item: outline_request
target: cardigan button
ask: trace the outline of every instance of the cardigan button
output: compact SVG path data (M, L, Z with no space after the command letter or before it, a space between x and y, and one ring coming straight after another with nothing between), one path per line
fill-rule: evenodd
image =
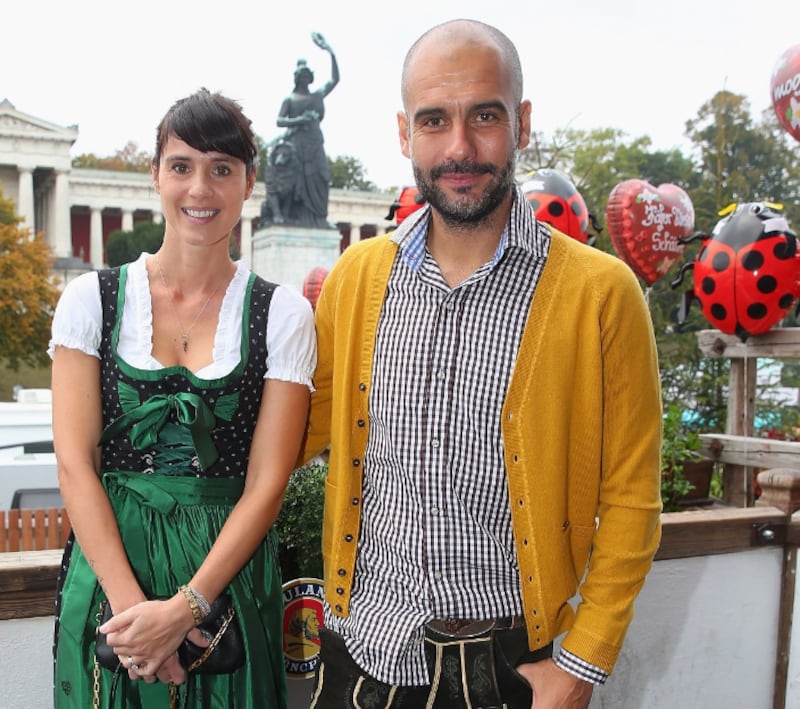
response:
M340 577L341 577L345 576L347 572L346 571L344 568L340 568L337 572Z
M353 465L354 467L358 467L360 465L360 461L358 458L354 458L356 459L353 459Z
M343 609L343 607L339 604L338 603L335 607L336 612L338 613L342 613Z
M365 420L363 419L358 419L357 423L358 427L362 427L362 429L365 425Z
M351 534L347 534L344 536L344 540L347 542L352 542L353 540L353 535Z
M364 391L366 390L366 384L362 382L363 383L359 383L359 390L363 392Z
M344 593L344 589L341 587L337 587L336 589L336 593L339 595L343 595Z
M355 507L356 506L359 504L359 498L355 497L352 499L352 503Z

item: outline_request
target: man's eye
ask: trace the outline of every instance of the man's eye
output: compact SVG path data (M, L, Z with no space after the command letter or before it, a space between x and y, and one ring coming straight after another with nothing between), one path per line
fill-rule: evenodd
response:
M219 176L226 176L231 174L231 169L226 165L216 165L214 173Z
M174 163L172 166L172 170L178 174L186 174L189 170L188 166L182 163Z

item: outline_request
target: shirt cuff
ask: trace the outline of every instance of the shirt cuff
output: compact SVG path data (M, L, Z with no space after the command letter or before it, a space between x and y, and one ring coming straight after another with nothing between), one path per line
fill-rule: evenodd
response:
M585 661L562 648L555 660L556 665L561 669L583 680L596 685L603 685L608 678L609 674L597 667Z

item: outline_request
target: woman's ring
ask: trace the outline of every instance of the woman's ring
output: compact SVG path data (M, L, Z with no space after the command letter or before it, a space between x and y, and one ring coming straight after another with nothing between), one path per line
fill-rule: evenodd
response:
M140 665L134 662L133 658L130 654L128 657L129 664L129 668L135 670L135 671L140 669Z

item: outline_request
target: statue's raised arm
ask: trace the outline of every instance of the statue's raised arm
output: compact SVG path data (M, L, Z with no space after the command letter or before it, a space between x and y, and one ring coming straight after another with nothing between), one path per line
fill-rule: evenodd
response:
M337 61L333 50L320 32L312 32L311 37L313 42L320 48L329 53L331 60L331 77L322 88L323 95L327 96L339 82L339 70Z

